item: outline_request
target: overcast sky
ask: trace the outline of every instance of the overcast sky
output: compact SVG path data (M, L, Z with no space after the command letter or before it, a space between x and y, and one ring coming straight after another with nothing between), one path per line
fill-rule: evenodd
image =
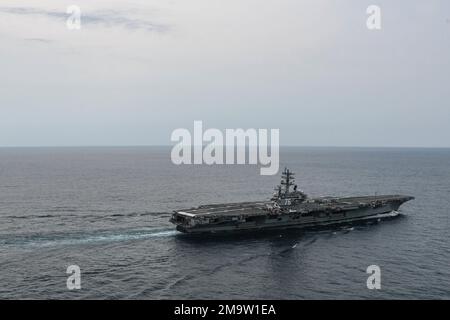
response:
M405 146L450 147L450 1L436 1L294 0L62 0L2 0L0 4L0 146L143 145L169 145L171 132L178 127L192 129L194 120L202 120L206 128L279 128L281 144L315 146ZM81 30L67 30L66 7L75 3L82 9ZM368 30L366 8L373 3L381 7L381 30Z

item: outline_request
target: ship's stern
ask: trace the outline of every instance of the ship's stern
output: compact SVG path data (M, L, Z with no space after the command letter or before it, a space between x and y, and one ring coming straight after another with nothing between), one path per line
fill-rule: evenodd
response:
M169 221L175 225L176 225L176 230L185 233L189 232L189 229L193 227L195 225L194 216L195 215L186 212L180 211L174 211Z

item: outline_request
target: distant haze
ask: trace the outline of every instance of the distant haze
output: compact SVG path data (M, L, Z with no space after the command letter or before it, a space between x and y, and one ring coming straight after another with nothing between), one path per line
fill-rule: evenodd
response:
M279 128L281 145L332 146L363 146L450 147L450 2L446 0L435 1L297 0L107 0L58 1L2 0L0 6L0 146L163 145L169 145L171 132L177 128L193 129L193 120L202 120L206 128ZM81 30L68 30L66 8L74 3L82 9ZM381 7L381 30L368 30L366 8L373 3Z

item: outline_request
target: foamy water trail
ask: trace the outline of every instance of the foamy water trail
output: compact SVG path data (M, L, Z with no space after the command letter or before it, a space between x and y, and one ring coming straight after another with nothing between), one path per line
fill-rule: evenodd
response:
M163 230L133 230L126 232L122 231L117 233L110 232L106 233L93 233L83 234L51 235L28 236L14 237L4 239L0 239L0 243L3 245L22 246L30 246L47 247L56 246L79 245L95 243L104 243L137 240L160 237L169 237L174 236L179 232L169 229Z

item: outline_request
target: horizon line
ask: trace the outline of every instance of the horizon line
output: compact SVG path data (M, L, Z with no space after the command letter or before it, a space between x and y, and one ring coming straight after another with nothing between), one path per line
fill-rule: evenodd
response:
M285 147L298 148L350 148L383 149L381 148L390 149L450 149L450 146L372 146L350 145L280 145L281 148ZM29 145L2 146L0 146L1 149L12 148L112 148L143 147L173 147L174 145L155 144L147 145L141 144L133 145L128 145L39 145L35 146ZM246 147L250 147L247 144ZM223 147L227 145L223 145Z

